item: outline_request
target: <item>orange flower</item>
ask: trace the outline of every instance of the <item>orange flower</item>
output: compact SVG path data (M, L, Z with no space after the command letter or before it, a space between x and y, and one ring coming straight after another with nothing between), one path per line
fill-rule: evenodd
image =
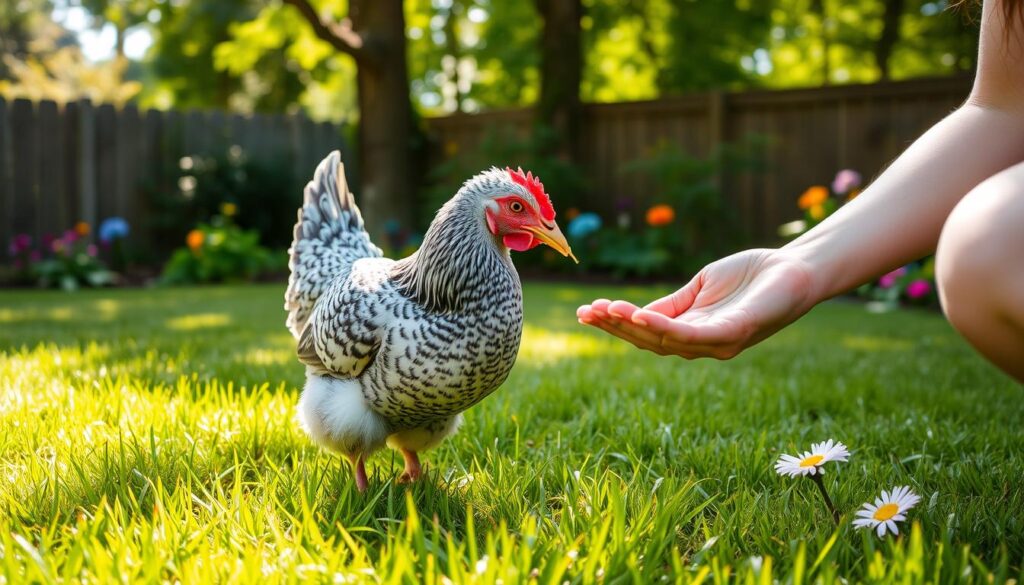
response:
M823 205L818 204L812 206L809 211L811 218L816 221L819 221L825 218L826 214L825 209Z
M580 215L580 209L573 207L566 210L566 219L570 221L576 217Z
M663 204L651 207L646 214L646 220L649 225L653 227L658 227L666 225L673 222L675 218L675 213L673 207Z
M816 205L820 205L826 201L829 195L828 189L823 186L817 185L809 188L802 194L798 200L798 207L805 210L809 209Z
M862 190L854 188L850 191L847 197L847 201L851 201L859 195L860 195L861 191Z
M202 247L204 240L204 234L198 230L191 230L186 237L186 245L194 252L198 251Z
M90 232L90 226L87 222L81 221L76 223L74 229L77 234L82 237L87 236Z

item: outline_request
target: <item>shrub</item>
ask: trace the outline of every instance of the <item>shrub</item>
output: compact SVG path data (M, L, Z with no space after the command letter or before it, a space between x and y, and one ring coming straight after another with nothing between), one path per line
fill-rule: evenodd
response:
M226 203L222 205L222 213L213 217L209 223L201 223L186 235L186 246L175 251L164 268L161 279L164 284L179 284L247 281L278 267L269 251L260 245L260 234L255 230L243 230L231 220L237 209L234 204Z
M51 235L44 236L38 246L34 245L32 237L27 234L19 234L13 237L8 248L13 272L11 281L24 284L34 282L43 287L59 287L68 291L76 290L82 286L104 286L114 283L116 276L100 261L97 246L89 241L90 227L86 222L78 222L74 228L65 231L59 238Z
M149 190L154 209L152 229L158 241L174 241L197 224L216 215L225 203L235 204L239 210L233 221L242 228L259 232L260 240L270 245L283 247L289 245L297 211L301 201L301 190L296 186L291 168L285 162L254 160L240 147L236 145L214 155L193 155L182 157L175 168L166 170L170 180L163 186L150 185Z

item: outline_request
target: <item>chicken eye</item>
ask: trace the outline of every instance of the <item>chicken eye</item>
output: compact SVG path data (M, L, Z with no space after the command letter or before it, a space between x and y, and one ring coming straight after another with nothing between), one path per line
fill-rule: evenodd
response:
M524 208L522 203L518 201L512 201L509 206L510 210L515 213L519 213L523 211Z

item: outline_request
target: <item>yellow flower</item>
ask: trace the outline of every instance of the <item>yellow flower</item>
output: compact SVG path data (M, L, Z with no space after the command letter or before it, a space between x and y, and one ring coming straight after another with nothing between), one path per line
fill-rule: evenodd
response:
M238 208L236 204L231 202L223 202L220 207L221 214L228 217L231 217L237 214Z
M446 156L453 156L457 154L459 150L459 144L454 141L447 141L444 146L444 149Z
M816 221L822 220L826 216L826 212L824 206L819 204L820 205L815 205L810 208L809 213L812 219Z
M646 220L649 225L653 227L658 227L666 225L673 222L675 218L675 214L674 210L670 205L661 204L650 208L646 214Z
M817 185L809 188L802 194L798 200L798 207L801 209L808 209L816 205L820 205L826 201L829 195L828 189L823 186Z
M87 222L81 221L76 223L74 229L78 235L83 237L89 235L91 230L90 226Z
M204 234L198 230L191 230L186 237L186 245L194 252L198 251L202 247L204 240Z

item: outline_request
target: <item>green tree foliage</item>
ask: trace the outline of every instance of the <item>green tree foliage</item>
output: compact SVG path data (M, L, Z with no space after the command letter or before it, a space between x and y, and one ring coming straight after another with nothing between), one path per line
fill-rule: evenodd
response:
M746 63L747 68L758 71L761 82L770 87L786 87L816 85L827 83L874 82L883 77L883 71L876 59L878 44L883 35L887 9L898 7L897 27L888 63L890 79L902 79L924 76L946 75L969 70L973 67L977 48L977 22L970 9L950 10L945 1L909 0L898 2L886 0L775 0L771 16L771 30L764 52L753 55Z
M53 7L49 0L18 0L0 2L0 80L7 79L12 75L6 63L9 57L22 61L26 59L32 51L32 41L39 36L42 29L54 27L54 23L48 16Z
M23 0L19 2L0 4L0 96L10 99L23 98L37 101L46 99L64 103L82 98L89 98L96 102L107 102L122 104L133 98L140 91L140 83L126 80L128 62L122 57L103 63L91 63L83 55L70 33L51 18L52 3L40 0Z
M952 74L973 69L977 43L977 23L972 9L950 10L946 0L584 0L582 99L601 102L642 99L707 88L798 87ZM122 29L148 17L155 41L146 68L149 89L143 94L147 105L227 107L242 110L277 110L301 105L316 118L356 119L355 63L350 56L333 50L278 0L82 0L96 15ZM414 105L425 115L510 107L534 104L539 96L541 18L533 2L505 0L405 0L410 82ZM0 9L0 42L10 45L17 35L10 33L12 19L24 18L6 2ZM348 0L326 0L316 5L328 15L338 19L347 14Z
M232 68L222 61L219 68L215 55L218 45L233 39L231 28L254 17L260 12L249 0L177 0L173 2L156 2L157 17L153 27L154 41L147 66L154 83L145 96L147 103L164 107L219 107L242 111L280 111L295 103L303 89L301 65L287 58L282 47L269 48L247 62L248 68Z
M214 67L231 75L242 77L254 71L261 71L272 63L290 70L300 86L291 98L302 105L315 119L339 121L355 118L356 109L355 63L351 56L334 50L328 43L318 38L302 17L294 10L275 1L264 7L249 20L240 19L229 27L229 37L214 48ZM347 2L334 1L321 3L329 15L340 15L345 13Z

